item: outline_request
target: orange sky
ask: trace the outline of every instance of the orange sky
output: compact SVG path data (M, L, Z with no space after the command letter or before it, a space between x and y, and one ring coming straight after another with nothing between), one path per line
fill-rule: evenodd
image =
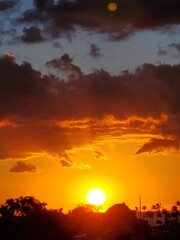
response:
M165 207L173 205L180 195L179 186L179 170L180 166L178 154L166 154L168 153L134 155L135 151L150 137L147 135L129 135L121 137L108 136L97 139L91 144L87 144L67 150L61 156L57 155L51 155L47 153L35 153L28 156L26 160L19 160L26 165L17 165L13 159L6 160L1 162L1 180L0 184L1 190L1 202L10 197L17 197L23 195L33 195L40 200L47 202L49 208L57 208L64 207L65 211L72 208L81 203L86 203L85 196L89 188L94 187L99 187L103 189L107 192L107 201L102 207L106 209L115 203L124 202L133 209L138 205L138 199L140 194L142 197L142 204L150 208L152 204L159 202ZM60 161L64 161L64 165L60 166ZM12 166L16 167L13 171Z
M150 209L151 205L159 203L168 208L180 199L179 180L180 163L179 159L180 147L180 66L179 62L180 50L179 34L180 10L176 0L159 1L133 0L109 1L103 0L99 1L95 0L87 1L78 0L72 1L23 1L13 0L6 2L0 3L0 15L1 29L0 44L1 48L0 61L0 203L4 202L7 198L32 195L41 201L47 202L49 208L58 208L62 207L66 210L71 209L84 202L86 193L91 187L101 187L107 192L107 200L103 207L105 209L114 204L124 202L133 209L137 206L141 194L143 204Z

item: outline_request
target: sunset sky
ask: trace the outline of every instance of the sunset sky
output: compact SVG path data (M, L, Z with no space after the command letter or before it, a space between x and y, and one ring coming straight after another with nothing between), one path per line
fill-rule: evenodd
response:
M117 0L113 1L105 0L33 0L0 0L0 203L4 203L7 198L32 195L41 201L47 202L49 208L58 208L62 207L66 210L74 208L79 204L85 202L85 195L90 187L99 187L107 191L107 199L104 209L116 203L124 202L133 210L138 204L139 194L142 198L142 204L149 208L156 203L161 203L163 207L169 207L180 199L180 57L180 0Z

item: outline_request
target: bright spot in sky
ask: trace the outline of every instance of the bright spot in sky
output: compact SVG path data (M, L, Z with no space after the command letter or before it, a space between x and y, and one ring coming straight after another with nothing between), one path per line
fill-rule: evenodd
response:
M88 203L95 205L99 205L103 204L106 200L107 196L105 191L103 189L99 188L93 188L89 190L86 195L86 199Z
M118 7L116 3L114 2L110 2L107 7L108 7L108 10L111 11L116 11Z

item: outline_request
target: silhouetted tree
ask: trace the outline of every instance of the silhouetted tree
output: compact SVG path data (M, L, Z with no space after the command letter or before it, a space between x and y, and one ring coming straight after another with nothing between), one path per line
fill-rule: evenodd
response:
M116 204L111 207L105 212L104 217L104 224L107 230L107 235L109 235L109 239L113 239L112 238L115 240L121 239L122 240L129 240L133 238L133 234L134 236L137 232L136 231L139 221L136 217L136 212L131 210L123 203L121 204Z
M153 222L154 228L157 224L158 226L162 221L162 217L161 212L162 208L161 203L157 203L153 205L152 205L151 209L153 213L153 220L154 224Z
M144 214L144 218L147 219L148 219L150 225L152 226L153 225L152 221L154 217L154 215L153 211L149 210L150 211L146 211Z
M87 238L92 238L102 233L102 223L101 216L102 214L98 212L96 206L87 204L82 204L71 210L68 214L69 224L71 229L75 236L76 235L85 234L89 237Z
M178 222L179 221L178 218L180 214L179 213L178 209L176 205L173 205L171 209L171 216L174 221Z
M0 220L0 236L4 236L4 239L13 240L51 240L49 239L57 240L61 239L62 240L69 240L73 237L69 230L67 222L67 218L65 214L63 214L61 210L50 210L46 209L46 203L41 202L33 197L26 196L28 197L22 197L14 199L8 199L0 208L1 215Z
M41 212L45 210L46 209L45 207L47 204L38 200L31 196L27 196L25 197L21 197L14 199L13 198L6 200L5 204L2 205L0 209L1 217L4 218L9 218L21 216L26 216Z
M180 201L178 199L175 204L178 206L180 206Z

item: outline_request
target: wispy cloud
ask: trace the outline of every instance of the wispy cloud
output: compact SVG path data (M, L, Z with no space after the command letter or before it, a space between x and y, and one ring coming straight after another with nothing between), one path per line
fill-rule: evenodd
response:
M180 42L176 43L172 43L168 45L170 46L167 47L169 47L176 50L176 51L179 56L180 52Z
M61 158L60 163L60 165L63 167L70 167L74 169L78 169L83 170L91 169L91 165L87 163L88 162L74 160L74 161L70 159L69 155L65 152L62 155L61 153L60 160Z
M161 47L159 47L158 52L158 56L163 56L168 54L168 52L165 48Z
M66 152L65 152L61 154L60 159L61 159L60 162L61 166L64 167L72 167L73 165L73 163Z

